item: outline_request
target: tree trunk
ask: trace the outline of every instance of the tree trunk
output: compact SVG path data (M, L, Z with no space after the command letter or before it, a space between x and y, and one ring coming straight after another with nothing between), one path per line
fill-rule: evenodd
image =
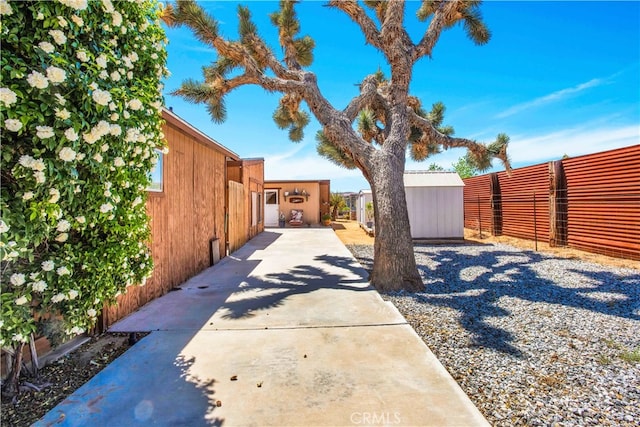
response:
M23 352L26 343L19 343L17 348L14 349L14 353L12 357L12 361L11 370L7 378L2 387L2 397L13 397L19 395L19 379L22 366Z
M411 292L423 291L424 286L416 265L403 181L404 167L404 156L393 155L380 150L377 154L376 164L372 171L372 180L371 185L374 202L375 232L374 257L373 271L370 278L371 283L379 292L386 292L404 290Z

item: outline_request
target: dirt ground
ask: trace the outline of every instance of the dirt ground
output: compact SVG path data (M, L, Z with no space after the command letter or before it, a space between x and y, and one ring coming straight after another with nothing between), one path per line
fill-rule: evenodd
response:
M604 265L615 267L623 267L640 269L640 263L635 261L586 252L566 247L554 248L543 242L538 242L538 251L542 253L546 253L563 258L578 259ZM366 245L373 245L375 239L367 234L359 225L356 221L342 220L332 221L332 227L336 234L345 245L359 244ZM501 243L527 250L535 250L535 242L528 240L505 236L492 236L484 232L481 238L476 230L465 229L464 240L487 244L494 243Z

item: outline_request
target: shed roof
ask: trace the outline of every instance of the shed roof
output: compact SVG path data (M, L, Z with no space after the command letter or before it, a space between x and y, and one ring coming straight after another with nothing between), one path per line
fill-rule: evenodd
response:
M463 187L464 183L457 172L429 171L405 171L403 179L405 188L410 187Z
M230 150L199 130L189 123L167 108L163 108L162 113L162 117L167 123L177 127L197 140L201 144L212 146L226 156L234 160L239 160L240 158L236 153Z

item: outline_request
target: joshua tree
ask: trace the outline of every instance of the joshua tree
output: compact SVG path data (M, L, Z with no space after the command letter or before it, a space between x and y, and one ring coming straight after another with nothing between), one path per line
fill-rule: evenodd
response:
M238 6L239 40L227 40L219 34L217 21L192 0L187 0L166 8L163 19L170 26L187 25L199 40L216 50L217 58L212 65L204 68L204 81L187 80L175 93L193 102L206 103L214 122L225 120L224 97L235 88L245 85L257 85L270 92L279 92L283 95L273 117L279 128L288 129L290 140L299 141L303 138L303 130L309 121L309 114L301 108L304 103L322 126L322 131L318 136L320 152L344 165L359 168L371 186L375 208L376 235L371 283L380 291L405 290L416 291L424 288L415 263L403 182L407 148L415 159L423 159L445 147L466 147L480 167L489 167L492 158L499 158L509 168L506 152L508 137L499 134L495 142L485 145L468 139L451 137L452 129L440 127L444 109L436 104L431 112L424 111L419 100L408 93L413 67L421 58L430 57L442 31L460 22L473 42L484 45L491 36L481 19L478 1L421 1L416 13L419 19L425 22L425 31L418 42L413 42L404 26L406 1L357 1L331 0L329 6L347 15L359 27L368 43L383 54L390 68L390 76L387 80L380 71L371 73L359 85L359 93L342 109L333 106L320 91L315 74L307 69L312 64L314 43L312 37L299 35L300 27L294 8L296 2L281 0L279 10L271 15L271 21L278 29L283 58L279 60L275 53L258 34L247 7Z

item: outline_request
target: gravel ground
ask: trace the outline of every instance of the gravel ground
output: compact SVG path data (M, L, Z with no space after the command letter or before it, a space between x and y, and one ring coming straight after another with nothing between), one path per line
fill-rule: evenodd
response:
M415 246L416 259L426 287L424 292L412 294L402 292L382 296L392 301L489 421L494 426L541 425L573 426L598 425L640 426L640 269L607 267L578 260L558 258L501 244L489 245L458 244L460 245ZM349 248L364 267L370 269L373 258L373 246L350 245Z

